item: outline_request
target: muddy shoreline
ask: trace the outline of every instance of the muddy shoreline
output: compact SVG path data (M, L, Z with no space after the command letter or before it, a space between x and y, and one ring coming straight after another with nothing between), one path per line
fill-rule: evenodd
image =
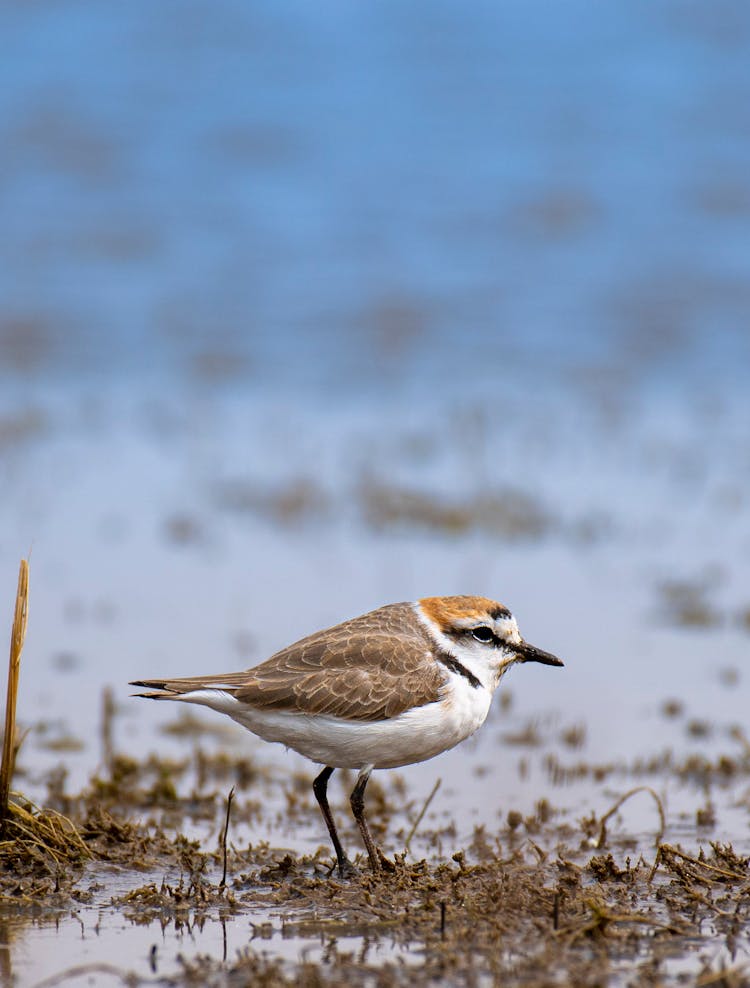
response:
M427 985L446 980L458 984L681 984L746 984L750 898L749 840L737 847L712 839L710 821L697 815L690 835L664 812L656 790L631 774L632 787L603 812L576 819L544 798L531 816L512 811L495 831L479 824L466 845L448 856L434 850L457 840L455 827L435 827L427 813L410 854L402 849L411 828L398 815L405 796L399 779L386 774L375 783L367 811L392 865L379 875L369 874L364 853L356 856L360 874L343 881L336 876L330 850L323 842L312 855L273 845L278 805L268 796L279 780L243 759L177 764L115 755L107 773L77 795L58 797L58 807L42 811L25 806L33 821L18 816L1 845L0 924L17 932L43 929L78 914L83 938L94 911L100 924L116 920L138 932L142 955L126 963L94 960L60 969L45 984L105 975L129 984L273 984ZM704 761L701 782L708 802L720 803L730 768L736 792L750 780L750 754ZM286 779L286 827L303 829L316 823L309 775ZM632 833L623 825L622 813L635 798L653 802L654 832ZM224 861L222 830L227 798L217 785L236 786L226 850L227 884L221 884ZM353 852L359 846L342 797L333 807ZM658 785L687 771L685 765L662 765ZM14 984L10 948L4 948L4 984ZM268 840L248 841L247 833L267 832ZM410 805L410 818L416 822L421 806ZM44 844L51 829L60 839Z

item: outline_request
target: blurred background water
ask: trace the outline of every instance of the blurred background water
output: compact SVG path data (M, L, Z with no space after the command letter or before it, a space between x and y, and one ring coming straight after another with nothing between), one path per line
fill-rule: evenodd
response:
M18 557L32 549L32 601L19 716L35 727L20 756L29 787L61 760L78 783L101 759L96 735L102 687L112 685L123 713L118 743L135 752L177 744L159 735L166 709L125 699L130 678L245 667L309 631L390 601L458 591L495 596L513 608L528 639L565 657L565 671L523 669L509 681L513 714L496 710L485 738L409 777L417 787L471 759L491 762L496 775L472 783L488 817L540 796L541 776L522 779L497 742L507 717L544 726L543 745L560 749L560 731L583 723L589 751L604 759L727 742L727 728L743 722L750 600L748 377L750 366L750 10L741 2L303 4L216 2L97 4L68 1L3 5L0 116L0 592L10 614ZM671 696L685 717L665 722L660 704Z

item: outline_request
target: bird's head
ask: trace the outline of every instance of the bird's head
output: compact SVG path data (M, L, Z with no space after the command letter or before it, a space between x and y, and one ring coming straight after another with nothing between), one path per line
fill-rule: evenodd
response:
M516 663L535 662L553 666L563 666L563 662L554 655L528 643L522 638L515 618L508 608L493 600L478 596L423 597L417 604L418 613L423 623L432 633L440 645L462 662L487 688L494 689L505 671Z

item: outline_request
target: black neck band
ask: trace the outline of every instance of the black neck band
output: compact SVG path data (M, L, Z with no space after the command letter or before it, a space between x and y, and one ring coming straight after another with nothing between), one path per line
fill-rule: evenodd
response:
M449 670L467 679L471 686L476 689L480 688L482 684L479 679L454 656L446 651L438 649L434 653L437 660Z

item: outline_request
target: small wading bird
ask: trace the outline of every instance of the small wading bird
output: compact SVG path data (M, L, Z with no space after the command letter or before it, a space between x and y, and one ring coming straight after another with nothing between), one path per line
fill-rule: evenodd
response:
M562 660L525 642L509 609L483 596L426 597L415 603L394 603L311 635L279 651L261 664L244 672L173 679L149 679L129 684L150 690L137 696L205 705L227 715L264 740L281 743L324 767L312 785L335 851L340 876L354 872L343 850L327 800L327 784L335 768L351 768L360 772L349 800L374 872L380 868L379 853L371 837L364 813L364 792L372 769L395 768L429 759L471 736L485 722L493 695L503 675L515 663L532 662L562 667Z

